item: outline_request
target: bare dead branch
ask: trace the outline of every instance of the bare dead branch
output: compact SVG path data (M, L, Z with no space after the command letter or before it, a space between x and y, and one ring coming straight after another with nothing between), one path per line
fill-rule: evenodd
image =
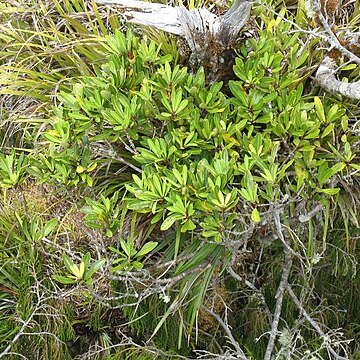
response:
M42 315L44 310L48 307L48 301L54 297L48 296L44 292L40 282L36 278L35 272L33 275L36 280L36 282L32 288L31 287L31 292L35 295L37 299L33 306L32 310L25 320L17 317L16 321L23 324L21 326L12 339L6 347L0 354L0 358L11 358L11 355L15 355L22 358L27 358L20 353L16 353L11 350L14 345L21 337L26 336L31 336L46 335L54 337L58 343L64 344L56 335L51 333L47 331L40 331L28 332L27 330L32 328L32 327L36 322L37 317ZM45 312L44 316L50 316Z
M240 359L246 360L247 358L244 352L241 348L239 344L235 339L228 324L215 312L211 310L204 306L203 308L216 319L227 335L228 339L235 349L236 350L237 358Z
M230 43L234 42L240 31L245 25L249 19L251 10L252 2L248 0L235 0L233 5L223 16L220 21L220 26L218 31L218 35L219 41L223 41L223 39L228 39L227 42Z
M349 98L354 99L360 100L360 82L347 83L337 80L335 76L335 62L330 57L326 56L321 63L316 73L316 79L319 84L327 91L340 94Z
M302 224L303 223L307 222L323 209L323 205L318 204L315 208L308 212L309 213L299 215L299 220Z
M329 92L337 93L352 99L360 100L360 82L347 83L337 80L335 76L335 62L328 56L326 56L321 63L316 73L316 79L320 86ZM326 39L330 46L330 49L336 48L342 55L347 57L350 61L360 65L360 58L346 47L339 41L338 36L333 29L324 15L321 9L321 4L319 0L312 0L312 6L318 20L325 31L327 39ZM350 42L356 42L359 38L359 33L352 34L349 30L345 34L345 38L350 39Z
M266 314L270 324L272 321L272 315L269 309L264 296L260 291L254 284L238 275L231 267L228 267L228 271L231 276L236 280L240 282L243 282L247 286L253 291L254 291Z
M327 35L327 40L332 48L334 48L340 51L343 55L347 56L350 60L360 65L360 58L353 53L341 44L339 40L333 31L327 20L323 14L321 10L321 4L319 0L312 0L312 3L313 9L316 14L316 15L325 31Z
M300 317L302 314L305 318L316 331L324 340L324 342L327 338L327 335L325 333L321 328L318 322L310 316L303 306L290 286L288 284L287 289L287 291L293 301L298 308L300 312ZM331 343L328 343L327 342L326 347L329 352L334 358L334 359L341 360L345 360L349 358L341 356L333 349Z
M263 360L271 360L276 338L278 334L278 327L281 314L284 294L288 286L288 281L292 266L292 254L289 250L287 246L284 246L284 264L281 279L275 296L276 302L270 334L265 355ZM287 243L282 231L280 220L280 211L275 209L274 214L274 220L275 224L278 234L279 238L284 242L282 243Z
M135 0L97 0L96 3L107 5L117 5L126 10L123 14L127 21L131 23L153 27L157 29L177 35L183 35L183 30L177 15L177 11L175 7L173 7L161 4Z

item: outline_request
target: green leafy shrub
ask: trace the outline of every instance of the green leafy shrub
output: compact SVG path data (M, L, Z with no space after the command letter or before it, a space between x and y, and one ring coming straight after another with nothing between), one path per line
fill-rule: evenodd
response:
M26 168L28 164L28 160L23 153L18 155L13 149L10 154L6 155L0 153L0 187L5 188L10 188L17 185L24 180L26 172Z
M240 47L234 70L236 78L229 82L227 91L222 83L214 83L206 87L202 68L195 74L188 74L187 69L172 65L170 56L163 56L155 43L144 38L140 40L129 31L108 37L104 47L109 53L108 62L95 69L96 76L82 77L73 87L72 93L61 91L58 98L61 103L48 131L41 133L46 145L37 168L45 178L56 172L61 181L72 185L82 182L97 186L100 177L108 192L123 191L126 200L118 205L150 219L154 238L164 230L168 237L161 246L166 249L164 260L193 254L192 259L180 263L172 275L184 274L184 283L193 283L191 289L184 287L179 296L189 300L186 317L190 333L204 296L216 269L226 267L235 251L227 244L241 240L239 234L256 239L255 227L273 226L272 209L280 203L287 220L306 214L320 204L328 210L347 189L341 180L358 170L354 145L358 137L350 130L345 107L324 97L304 92L309 50L300 48L298 32L290 35L291 24L280 19L265 18L265 29ZM109 199L102 198L103 206L89 198L86 215L95 227L105 226L109 236L115 235L119 228L116 221L119 210L109 215ZM317 238L309 236L307 255L314 260L321 250L315 243ZM140 248L128 252L125 240L117 250L129 260ZM49 171L49 161L59 161L66 170ZM185 274L207 263L210 267L192 275ZM329 219L325 212L323 219L326 231ZM302 204L302 208L291 205L292 201ZM90 179L96 165L96 176ZM117 195L111 210L116 208ZM164 323L169 313L159 323Z
M211 323L204 314L204 306L220 301L217 289L221 288L226 300L238 291L243 298L232 297L229 303L238 311L231 325L252 358L262 358L264 354L264 333L269 325L257 296L249 296L241 284L236 284L225 275L228 269L236 270L244 279L252 278L272 310L283 263L283 253L278 224L281 220L294 249L303 255L293 259L297 266L291 275L293 284L308 287L315 264L325 265L336 257L336 270L351 277L348 264L354 264L343 254L353 248L349 234L358 225L355 206L345 207L353 199L358 169L358 133L353 131L346 105L318 93L308 85L310 46L300 46L301 33L292 31L291 19L275 18L264 10L259 12L259 31L239 47L232 80L228 84L216 83L207 86L202 68L193 75L162 52L162 47L145 36L141 39L129 30L105 37L99 35L95 52L91 52L92 41L83 46L77 42L75 48L80 54L71 64L66 83L73 86L60 86L54 115L38 129L35 152L27 159L10 154L0 157L0 170L3 187L16 186L25 171L42 182L76 191L86 204L83 208L84 221L102 241L101 256L108 256L112 266L106 286L99 280L97 298L111 306L122 307L132 331L148 343L152 341L162 349L189 355L199 336L191 337L196 324ZM54 278L70 287L92 285L91 278L104 261L100 260L91 267L88 249L80 249L85 254L78 266L68 257L64 257L68 274ZM281 340L286 344L287 323L296 322L294 306L285 298ZM310 349L317 349L319 343L307 329L305 338L312 340L298 348L300 357ZM338 236L336 245L326 243L334 234L331 228L333 218L345 230L343 238ZM36 95L45 101L58 78L52 77ZM86 28L73 19L68 19L66 26L90 37ZM201 334L199 342L204 349L215 349L214 341ZM68 63L62 52L55 59L61 65ZM24 82L25 77L18 82L31 89L31 82ZM48 270L58 275L62 265ZM109 300L101 297L112 287ZM329 278L334 274L326 270L321 273ZM39 228L37 242L45 235ZM214 306L220 313L225 307ZM36 70L25 75L35 76ZM90 307L89 296L85 302ZM227 342L219 340L222 347Z
M358 165L352 162L354 155L351 145L356 139L348 130L348 120L344 108L319 97L303 94L302 66L308 55L305 50L299 55L298 35L284 37L291 25L278 21L274 29L262 31L259 39L251 39L241 49L234 70L238 80L229 81L232 98L221 93L222 83L215 83L206 89L202 69L195 76L178 67L171 68L168 57L161 56L154 43L143 40L138 42L131 32L126 35L119 33L108 39L109 62L97 71L98 76L85 78L74 86L73 94L61 92L59 98L63 104L58 110L58 117L53 119L53 128L42 134L59 158L68 163L64 167L80 181L93 182L87 178L97 162L103 165L108 160L91 151L104 140L111 141L115 150L114 161L135 173L132 179L127 179L126 188L132 196L128 197L128 208L141 213L152 213L152 223L161 222L161 230L167 230L178 221L181 233L201 228L205 236L221 241L224 235L223 230L232 228L237 220L232 214L241 208L250 209L253 221L259 222L262 205L281 200L285 195L325 201L340 191L336 176L356 170ZM73 156L72 166L69 164L70 152ZM83 155L78 149L87 149Z
M53 279L65 285L74 284L82 281L87 285L91 285L92 281L92 276L103 266L106 261L105 259L101 259L97 261L90 265L91 256L90 253L86 253L82 258L82 259L78 267L68 255L64 254L63 259L67 272L66 276L62 275L54 275Z

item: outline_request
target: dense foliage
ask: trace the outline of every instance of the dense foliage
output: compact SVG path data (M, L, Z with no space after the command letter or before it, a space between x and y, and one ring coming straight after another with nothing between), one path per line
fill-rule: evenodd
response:
M56 10L63 20L55 24L55 15L41 20L42 31L29 29L32 19L11 15L11 5L0 8L16 28L3 26L2 44L9 43L2 51L0 63L4 97L0 161L0 183L2 190L0 256L0 357L21 355L31 359L115 359L190 358L240 355L238 345L250 360L264 358L281 289L284 297L275 350L278 359L330 359L329 344L346 358L359 358L359 277L357 270L359 139L356 104L322 92L311 81L314 61L322 54L313 50L319 42L298 31L299 15L295 18L289 11L258 5L254 10L255 28L239 43L232 81L208 84L202 67L192 74L176 55L175 43L161 34L138 32L120 25L117 20L101 12L93 2L90 10L75 2L55 2L38 10L23 8L36 19L41 11L48 14ZM75 13L88 15L79 21ZM346 75L356 77L349 66ZM55 40L59 49L51 49Z

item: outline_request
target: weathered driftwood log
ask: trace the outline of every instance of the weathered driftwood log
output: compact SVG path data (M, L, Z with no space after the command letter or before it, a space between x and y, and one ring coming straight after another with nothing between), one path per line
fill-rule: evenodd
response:
M124 9L124 16L128 22L148 26L183 37L186 41L190 49L191 53L189 61L190 66L195 69L202 65L207 73L208 82L227 79L232 70L235 54L234 47L240 31L249 19L252 4L252 0L235 0L231 8L222 16L217 16L205 9L201 8L199 9L189 10L184 7L174 7L161 4L134 0L96 0L98 4L117 5Z
M321 63L316 73L316 79L319 84L327 91L336 93L340 94L349 98L360 100L360 82L347 83L337 80L335 76L335 62L330 57L326 56Z

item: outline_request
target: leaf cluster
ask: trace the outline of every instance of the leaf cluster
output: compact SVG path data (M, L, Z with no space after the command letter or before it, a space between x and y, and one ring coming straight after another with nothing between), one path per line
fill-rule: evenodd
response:
M304 63L309 54L300 50L297 33L288 36L291 25L275 18L260 34L258 39L250 39L240 48L234 69L237 79L229 82L230 97L222 93L223 83L215 83L206 88L202 68L194 76L178 66L171 66L169 57L160 55L160 48L145 38L140 41L129 32L125 34L120 32L108 38L106 47L111 55L108 62L96 70L97 77L86 77L74 85L72 93L62 91L59 95L60 106L50 128L42 134L47 145L44 149L52 149L50 156L44 155L44 165L57 158L69 172L62 180L76 176L70 183L81 181L92 186L91 174L98 165L102 166L109 158L95 157L91 149L105 141L110 141L115 149L114 159L121 159L117 168L141 169L141 174L137 173L125 181L128 208L139 213L152 215L152 224L161 223L161 231L169 230L176 222L182 232L200 230L203 236L222 242L226 232L236 226L238 213L251 211L252 221L261 222L260 214L266 205L280 201L286 196L325 202L340 191L337 179L357 170L356 155L351 146L357 139L348 129L348 118L344 107L325 98L304 94ZM49 172L45 167L45 178Z

